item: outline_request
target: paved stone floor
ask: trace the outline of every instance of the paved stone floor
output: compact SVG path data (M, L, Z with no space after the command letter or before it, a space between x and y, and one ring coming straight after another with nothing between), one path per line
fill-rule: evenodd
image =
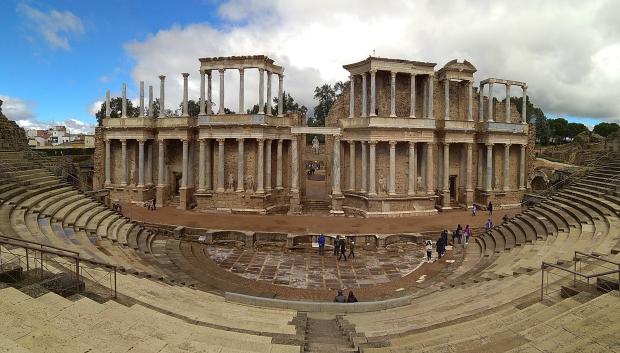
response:
M408 243L404 244L394 244L387 248L374 251L356 250L354 259L337 261L337 256L332 255L331 249L326 249L326 256L318 256L316 249L284 250L280 248L272 249L253 250L226 245L215 245L208 248L209 255L213 261L226 270L247 278L274 284L298 288L317 289L364 288L398 279L411 273L423 263L425 254L421 245Z

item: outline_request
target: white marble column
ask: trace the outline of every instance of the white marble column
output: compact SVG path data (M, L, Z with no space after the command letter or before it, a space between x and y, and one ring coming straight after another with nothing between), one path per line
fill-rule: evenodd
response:
M368 194L371 196L377 196L376 189L376 147L377 141L369 141L369 173Z
M218 113L219 115L223 115L225 114L224 105L225 96L224 95L224 87L225 69L220 69L218 70L219 74L219 108Z
M291 141L291 193L299 193L299 163L298 142L299 134L293 134Z
M200 193L204 193L205 191L205 139L200 139L199 142L199 159L198 163L199 165L198 187L197 192Z
M183 110L182 115L186 117L189 116L188 105L188 81L189 73L182 73L183 81Z
M484 156L484 152L482 147L479 143L477 146L477 153L478 151L477 158L477 180L476 187L481 190L482 190L483 186L483 178Z
M121 171L121 185L125 187L128 183L127 162L127 142L125 139L121 139Z
M280 190L283 189L282 168L283 160L282 162L283 148L283 141L282 139L278 139L277 143L276 162L276 190Z
M201 70L200 71L200 108L199 115L205 115L206 113L205 91L205 72Z
M165 147L165 141L166 140L162 139L158 141L158 181L157 185L161 187L165 186L165 181L164 183L165 175L164 177L165 171L164 172L165 167L164 165L165 157L164 159Z
M208 70L206 74L207 74L207 98L206 103L207 105L206 110L207 108L207 114L213 114L213 110L212 109L213 105L212 96L212 71Z
M244 102L244 68L240 68L239 71L239 101L238 112L239 114L243 114L245 113Z
M389 191L388 191L390 195L396 195L396 153L395 155L396 147L396 141L389 141L390 150L389 155Z
M466 191L473 191L473 144L471 143L467 143L466 146Z
M450 144L448 143L444 143L443 148L443 174L442 172L443 180L442 184L444 194L450 192L449 187L449 178L450 170L449 172L450 158L450 150L449 148Z
M245 178L244 173L244 138L237 138L238 145L237 168L237 183L236 192L244 192L244 182ZM260 163L260 159L256 162Z
M224 155L225 149L225 139L221 138L217 139L218 145L218 176L216 192L221 193L225 192L225 153Z
M341 195L340 178L340 136L334 136L333 153L333 167L332 174L333 178L332 185L332 195Z
M354 85L355 77L354 75L350 75L350 85L349 114L349 118L353 118L354 117L355 97L355 90Z
M195 156L194 149L195 151L195 142L191 140L189 140L188 145L188 177L187 179L188 187L193 187L195 186L194 177L194 172L195 168L194 164Z
M212 164L213 166L212 160L213 156L212 147L212 141L209 139L205 139L205 161L204 165L205 167L205 190L213 190L213 179Z
M160 83L160 99L159 116L157 117L161 118L165 117L165 76L163 75L159 75Z
M360 192L362 193L366 193L367 189L367 165L368 161L367 154L367 142L365 141L361 141L361 183Z
M506 123L510 123L511 122L510 115L511 105L510 98L511 96L510 91L511 87L510 84L506 84L506 94L505 113L505 121Z
M264 193L264 139L256 139L257 145L257 155L256 159L257 163L257 186L256 193L260 194Z
M111 114L110 99L110 90L108 90L106 91L106 95L105 114L105 118L110 118Z
M422 157L420 161L420 166L421 188L425 190L426 190L426 177L427 169L426 165L427 155L428 144L426 143L421 143L422 149L421 153Z
M471 81L467 81L466 88L467 89L468 101L467 120L469 121L473 121L473 82Z
M110 156L111 150L110 145L111 141L109 139L105 139L105 184L106 186L111 184L111 175Z
M416 95L416 81L415 83L416 74L411 73L410 84L410 118L415 118Z
M484 84L480 83L479 88L479 113L478 122L482 123L483 121L484 123L484 96L483 92L484 88Z
M407 186L408 195L416 195L417 163L417 154L415 146L415 142L409 141L408 165L408 188Z
M526 105L527 100L527 96L526 92L527 90L527 86L525 85L523 86L522 87L522 99L521 118L521 123L524 124L526 123L526 111L527 103Z
M264 71L266 71L262 68L259 68L259 98L258 105L259 107L258 114L264 114L264 108L265 110L264 101L264 91L265 87L264 80Z
M153 118L154 117L153 112L153 100L154 102L153 86L149 84L148 106L148 111L147 115L149 118Z
M527 145L524 144L520 145L520 159L519 180L519 190L525 190L525 181L526 169L525 171L526 165L526 146Z
M145 140L141 139L137 140L138 144L138 187L144 187L144 174L145 176L144 169L144 146Z
M426 187L427 195L431 195L434 194L434 183L433 172L434 170L433 151L435 143L429 142L426 149Z
M348 140L349 146L349 190L351 191L355 191L355 163L356 158L355 147L355 141L350 140L349 142Z
M182 169L181 188L187 188L188 182L188 154L189 148L188 150L189 141L186 139L182 139Z
M443 191L443 172L444 174L443 161L444 159L443 154L444 150L441 145L438 145L437 152L437 169L436 178L435 183L436 181L436 187L439 192Z
M422 96L423 99L422 104L422 117L425 118L429 118L428 109L428 75L423 79Z
M449 90L449 81L448 79L444 79L444 120L450 120L450 109Z
M493 144L486 144L487 152L486 163L487 165L486 170L486 191L489 192L493 190Z
M283 83L284 75L282 74L278 74L279 78L278 95L278 116L283 116L284 99L283 92Z
M127 118L127 106L126 87L126 83L123 82L122 87L122 113L121 118Z
M370 116L377 116L376 107L376 70L371 70L370 73L370 87L371 91L370 104Z
M267 76L267 80L266 91L267 89L266 96L266 112L264 112L268 115L272 115L271 109L272 105L271 98L271 84L272 74L270 71L266 71Z
M433 106L434 92L434 76L430 75L429 74L428 89L428 96L429 94L428 103L428 116L430 119L434 119L434 110Z
M504 147L504 172L503 170L504 175L503 190L505 191L509 191L510 189L510 175L509 171L510 167L510 144L505 144Z
M490 122L494 122L494 118L493 107L494 104L493 99L493 81L491 81L488 83L489 89L489 93L488 112L488 117L487 121Z
M140 81L140 88L139 108L139 112L138 116L140 117L144 117L144 112L145 108L144 103L144 81Z
M148 187L149 186L153 185L153 174L152 170L153 160L153 146L154 140L151 140L151 142L147 144L146 149L146 170L145 183Z
M272 186L271 182L272 176L271 172L272 166L271 168L272 156L271 152L272 150L272 141L273 140L270 139L266 140L265 153L265 190L266 192L270 192L272 190Z
M396 117L396 75L397 73L392 71L391 74L390 96L390 117Z
M362 103L362 109L361 115L362 117L366 117L368 116L367 109L367 73L363 73L361 74L362 80L362 99L361 97Z

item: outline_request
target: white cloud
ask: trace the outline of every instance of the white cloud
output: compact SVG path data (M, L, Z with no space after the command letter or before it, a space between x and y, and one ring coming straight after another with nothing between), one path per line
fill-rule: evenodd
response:
M228 23L222 28L215 28L207 24L195 24L162 30L143 40L126 44L126 50L137 61L132 74L136 83L142 79L153 85L155 94L159 95L157 74L166 74L166 107L176 108L182 97L181 72L190 72L190 97L195 98L199 95L198 57L260 54L266 54L285 67L285 87L298 101L310 107L316 104L312 99L314 87L322 83L348 79L342 65L362 60L375 51L377 56L436 62L438 69L454 58L467 59L477 67L476 80L495 77L526 81L529 86L528 95L548 113L575 116L589 116L604 120L617 120L620 116L620 68L618 61L620 49L620 25L613 13L620 13L620 2L599 0L588 1L566 0L545 1L527 0L518 3L490 1L470 1L414 2L403 0L361 3L353 0L332 1L322 4L312 1L282 1L232 0L220 6L218 13ZM231 70L226 72L226 106L236 111L238 104L238 74ZM257 101L257 73L246 72L245 109ZM215 102L218 96L218 77L216 72L213 76L213 93ZM273 83L273 93L277 93L277 79Z
M0 98L3 102L1 107L3 114L11 120L20 121L20 120L25 121L31 120L35 118L33 110L37 105L33 102L23 100L19 98L2 95L0 95Z
M17 12L27 18L26 23L32 31L38 32L48 44L51 47L55 49L58 48L66 50L70 49L69 38L81 35L84 31L84 26L81 20L70 11L65 11L51 10L46 13L27 4L20 2L17 6Z

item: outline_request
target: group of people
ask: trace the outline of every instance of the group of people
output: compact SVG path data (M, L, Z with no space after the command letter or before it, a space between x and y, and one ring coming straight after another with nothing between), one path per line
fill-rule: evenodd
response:
M469 240L473 235L472 229L469 224L464 228L462 228L461 224L458 224L456 228L452 234L453 235L452 239L453 243L457 244L461 244L463 243L465 247L469 242ZM449 244L449 233L447 229L444 229L441 233L435 244L439 260L445 255L446 248ZM431 240L425 240L425 246L427 257L427 261L432 261L433 244Z
M343 292L344 291L340 289L334 299L334 302L341 303L353 303L358 302L357 298L355 296L352 291L351 289L347 297L344 296Z
M334 239L333 255L336 256L338 255L338 260L339 262L344 256L344 260L347 261L346 249L347 243L345 237L340 237L339 235ZM320 234L318 238L318 245L319 249L318 254L322 256L324 255L325 249L326 238L324 234ZM355 258L355 251L354 253L355 245L355 241L351 240L349 243L349 252L348 257Z
M493 206L492 202L489 202L487 206L487 210L490 216L492 216L493 212ZM472 207L472 216L476 216L476 214L478 210L478 206L475 204L473 204Z
M156 210L155 199L152 199L145 202L144 205L147 209L147 210L154 211Z
M116 202L115 201L112 205L112 210L116 211L117 212L122 213L122 207L120 203Z

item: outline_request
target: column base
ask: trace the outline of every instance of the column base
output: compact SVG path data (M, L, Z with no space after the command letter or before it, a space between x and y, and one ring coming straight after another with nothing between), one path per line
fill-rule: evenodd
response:
M288 214L291 215L298 215L302 213L301 202L299 192L291 192L291 195L289 201L289 207Z
M278 186L274 189L278 190L282 190L285 189L281 186Z
M167 185L158 185L156 188L156 206L159 207L163 207L165 206L165 202L168 198Z
M443 209L447 209L450 208L451 202L450 195L450 191L448 190L442 190L441 195L442 196L441 203Z
M225 189L223 188L216 188L215 192L218 193L224 193L225 191Z
M186 210L190 208L191 204L191 198L193 194L193 188L191 187L181 187L179 190L179 206L176 208Z

